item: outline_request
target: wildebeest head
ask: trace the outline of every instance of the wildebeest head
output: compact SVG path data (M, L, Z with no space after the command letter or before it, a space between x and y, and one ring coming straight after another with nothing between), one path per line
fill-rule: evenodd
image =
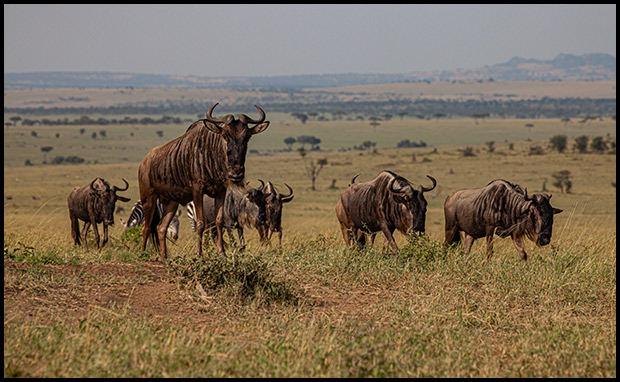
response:
M406 179L394 174L394 178L390 182L388 187L392 194L394 200L408 210L411 219L410 224L409 231L425 232L425 221L427 206L427 202L422 193L433 190L436 186L437 182L434 178L428 175L427 176L433 183L432 187L427 188L420 185L417 190L413 188ZM395 183L398 183L397 187L394 187Z
M111 189L107 182L100 178L95 178L90 184L90 195L101 208L103 223L109 225L114 225L114 220L113 215L115 208L115 204L117 200L124 202L130 201L130 199L116 194L117 191L126 191L129 187L128 182L124 179L122 179L125 184L125 188L120 188L114 185Z
M277 193L272 183L268 181L267 189L265 192L267 196L266 200L267 202L267 218L271 232L281 232L281 221L283 204L291 201L294 197L292 188L288 184L284 184L290 192L286 195L281 193Z
M563 212L563 210L551 207L549 200L550 200L551 196L544 193L540 194L534 194L531 198L527 194L527 187L524 193L525 200L530 202L529 208L527 213L532 224L533 232L528 232L530 235L532 240L539 246L544 246L550 243L552 233L553 215Z
M261 115L257 121L242 113L236 121L231 113L221 118L214 118L211 113L218 104L217 102L208 111L204 122L207 128L211 131L222 136L226 144L226 156L228 171L226 175L233 183L242 183L245 175L245 160L247 152L248 142L253 134L257 134L263 131L268 127L270 122L265 120L265 114L263 110L255 104ZM255 125L250 128L249 125Z
M261 186L256 188L250 188L247 193L246 198L251 202L258 207L257 226L265 226L267 223L267 204L266 199L267 195L263 192L264 186L264 182L259 179Z

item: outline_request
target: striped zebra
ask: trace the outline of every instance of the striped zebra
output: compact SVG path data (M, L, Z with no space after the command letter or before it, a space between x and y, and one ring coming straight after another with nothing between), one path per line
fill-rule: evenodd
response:
M134 227L144 223L144 214L141 201L139 199L134 205L131 211L127 223L122 218L120 219L121 223L126 229ZM177 211L169 226L168 225L167 234L168 238L174 241L178 240L179 223L180 225L179 218L181 211L177 209ZM158 215L160 221L163 214L163 207L158 198L156 212Z

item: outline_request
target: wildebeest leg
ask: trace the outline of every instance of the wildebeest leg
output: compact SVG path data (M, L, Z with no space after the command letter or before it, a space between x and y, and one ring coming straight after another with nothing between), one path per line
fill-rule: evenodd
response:
M141 191L141 200L144 216L143 229L142 227L143 242L142 251L146 250L146 247L148 239L151 234L151 224L156 208L156 197L149 195L143 195Z
M105 223L103 223L103 230L104 236L103 241L101 245L101 247L102 249L107 242L108 240L108 225Z
M70 211L71 230L71 234L74 241L74 245L81 245L80 241L79 222L77 217Z
M203 201L203 196L201 187L199 185L195 185L192 189L192 195L196 213L195 212L196 223L197 245L197 254L200 258L202 255L202 241L203 235L205 228L205 224Z
M342 223L340 223L340 226L344 241L345 241L346 245L350 246L352 244L352 240L350 236L350 231L348 227L347 227Z
M226 255L225 254L223 243L223 208L225 193L222 192L216 195L214 199L214 206L216 213L216 228L217 232L216 245L217 252L222 255Z
M244 231L242 227L238 225L237 230L237 234L239 239L240 247L239 246L240 251L243 251L245 248Z
M178 207L178 203L170 201L165 202L160 199L160 202L164 205L163 216L160 223L158 224L157 229L158 238L160 245L160 250L164 249L163 252L160 252L160 258L163 262L167 258L166 247L166 240L168 227L170 223L174 217Z
M447 248L450 245L458 243L460 240L460 234L457 225L448 225L448 223L446 223L445 232L445 240L443 244L443 248Z
M376 237L376 232L374 232L371 234L371 238L370 245L373 246L374 246L374 244Z
M281 247L282 237L282 230L281 228L278 232L278 246Z
M385 225L384 224L381 228L387 240L389 245L394 253L398 253L398 248L393 237L393 230L391 230Z
M513 243L514 245L521 257L523 261L527 261L527 254L524 249L522 242L522 238L517 236L514 234L512 235Z
M96 222L91 220L91 224L93 228L97 249L100 249L100 236L98 230L97 224Z
M463 252L464 254L468 254L475 239L473 236L466 234L465 235L465 236L463 244Z
M88 252L87 237L87 233L91 223L86 221L83 227L81 235L85 246L85 248Z
M488 234L486 235L487 251L487 261L488 259L489 261L493 254L493 232L490 233L492 234Z

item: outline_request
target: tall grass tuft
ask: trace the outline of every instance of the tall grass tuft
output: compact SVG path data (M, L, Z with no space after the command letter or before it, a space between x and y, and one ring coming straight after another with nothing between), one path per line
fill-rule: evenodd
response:
M182 257L173 258L170 264L173 272L185 278L185 282L194 282L205 288L216 291L222 291L225 295L235 298L243 303L257 302L267 304L276 303L297 305L299 299L288 284L282 281L275 281L267 263L257 256L247 253L240 255L225 257L210 251L205 256L188 258Z

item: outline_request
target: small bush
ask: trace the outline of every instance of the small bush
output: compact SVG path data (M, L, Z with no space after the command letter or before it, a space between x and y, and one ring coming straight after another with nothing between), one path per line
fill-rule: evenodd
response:
M286 283L274 281L266 263L259 258L251 255L226 257L211 253L199 258L188 259L182 258L173 259L172 269L177 273L187 279L200 283L205 289L218 290L245 303L258 300L267 304L275 302L297 305L298 299Z

